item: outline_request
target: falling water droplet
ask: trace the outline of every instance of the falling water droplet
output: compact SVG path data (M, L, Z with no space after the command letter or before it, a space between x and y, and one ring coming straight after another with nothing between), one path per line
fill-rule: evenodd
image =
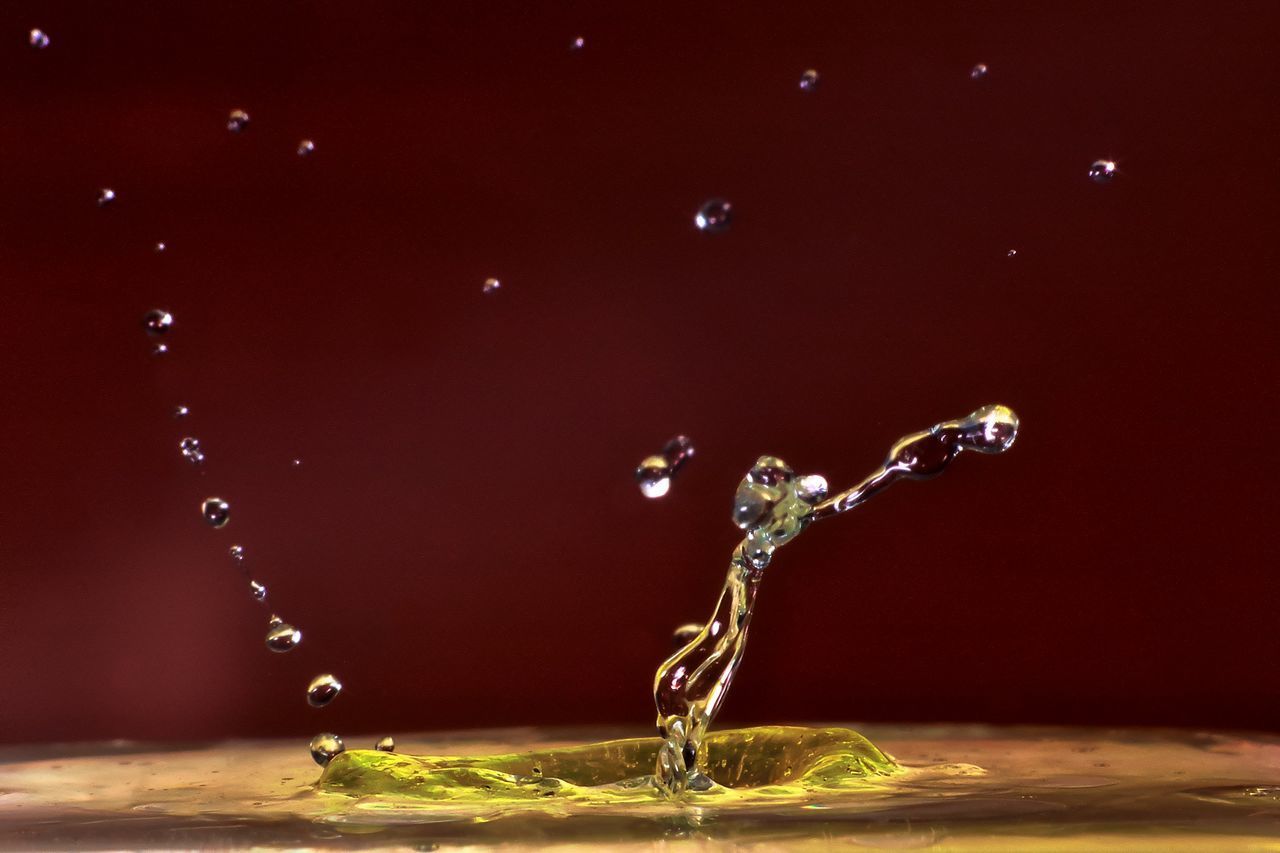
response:
M482 294L489 295L496 293L501 287L501 282L495 278L487 278L483 284L482 289Z
M268 591L266 586L255 580L250 580L249 583L251 595L257 602L265 602Z
M294 468L300 468L304 462L299 458L295 458L291 460L291 466Z
M306 157L312 154L315 149L315 145L312 139L303 139L297 145L296 152L299 157Z
M732 215L732 207L730 203L722 199L713 199L706 202L699 210L694 218L695 225L699 230L710 233L718 233L727 230L731 223Z
M1116 171L1116 165L1114 161L1100 159L1092 163L1087 174L1095 183L1104 184L1111 182L1115 175Z
M234 544L228 548L228 554L232 560L238 563L242 563L245 559L245 551L244 547L238 544Z
M151 352L153 356L161 356L165 355L170 351L167 345L163 343L157 343L152 348Z
M105 207L113 203L116 198L116 194L114 190L110 188L100 188L97 198L97 203L99 207Z
M646 457L636 470L635 477L640 490L645 497L653 499L662 497L668 493L671 483L671 471L665 458L659 455Z
M153 248L156 253L161 253L165 252L167 247L165 242L160 241L155 243Z
M820 78L818 72L811 68L804 71L801 76L799 82L799 88L803 91L809 92L817 88Z
M160 336L169 332L174 322L173 317L169 312L161 309L154 309L147 312L143 318L143 326L145 331L152 336Z
M1009 249L1006 256L1010 258L1016 257L1018 253L1016 249Z
M182 438L179 442L179 448L182 456L194 465L201 465L205 460L205 455L202 450L198 439L190 436Z
M970 72L971 79L976 80L983 79L987 74L989 70L987 64L979 63L974 65Z
M175 406L173 410L173 417L176 419L182 419L186 417L190 414L189 408L185 405L178 404L180 405Z
M393 737L389 736L381 737L375 744L374 747L375 750L385 752L394 752L395 748L395 742Z
M275 628L283 624L283 619L276 614L272 614L268 622L268 628Z
M704 625L697 623L690 623L680 626L675 629L672 636L673 646L678 649L682 648L694 640L702 631L704 627Z
M302 635L300 631L289 623L282 622L271 627L265 638L266 645L272 652L283 653L293 650L301 641Z
M227 122L227 129L232 132L238 133L247 128L251 120L249 114L245 111L241 109L233 109L229 114Z
M585 39L581 36L577 36L572 41L570 45L570 51L579 51L583 49L585 45Z
M201 513L207 523L213 528L221 528L228 524L230 519L230 506L228 502L218 497L208 497L201 503Z
M330 733L322 733L315 736L311 741L309 745L311 756L319 766L325 766L336 756L345 751L345 746L342 740L338 735Z
M29 33L29 44L36 49L43 49L48 47L50 43L50 37L42 30L38 28L32 28Z
M321 708L326 706L332 702L342 690L342 684L331 674L326 674L315 676L309 684L306 693L307 701L312 707Z
M691 439L684 435L677 435L668 441L662 448L661 454L666 460L673 476L695 455L695 448Z

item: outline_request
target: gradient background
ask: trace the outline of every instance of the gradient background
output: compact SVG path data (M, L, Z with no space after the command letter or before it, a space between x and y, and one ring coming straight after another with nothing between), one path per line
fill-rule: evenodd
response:
M903 485L786 548L768 571L745 664L722 721L831 719L1036 721L1280 728L1277 548L1277 11L1268 3L930 4L526 3L13 3L0 8L0 668L0 740L377 732L522 723L652 723L651 679L676 625L709 614L738 534L727 521L734 485L759 453L771 452L844 488L869 471L899 435L1000 400L1023 416L1019 445L1003 458L964 457L938 482ZM699 451L664 500L643 500L630 474L677 431L692 435ZM274 609L305 632L296 652L273 656L262 645L266 616L225 554L240 542ZM153 360L139 318L157 305L175 313L170 356ZM690 217L712 195L736 206L729 234L699 234ZM347 690L328 710L307 708L302 688L320 671L337 673ZM203 526L197 504L212 493L231 500L234 521L221 532ZM177 453L182 435L198 436L210 460L196 472ZM1121 174L1107 187L1085 177L1095 158L1115 158ZM223 127L236 106L254 118L238 137ZM823 74L815 93L796 88L805 67ZM26 46L30 26L51 34L47 51ZM119 193L108 210L94 204L102 185ZM304 136L318 145L308 160L293 153Z

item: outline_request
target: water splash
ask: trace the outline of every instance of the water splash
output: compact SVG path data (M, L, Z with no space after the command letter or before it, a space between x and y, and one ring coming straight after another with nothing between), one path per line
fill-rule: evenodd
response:
M827 499L825 481L815 476L796 478L793 470L777 457L762 456L737 488L731 519L747 535L733 552L725 584L712 616L697 635L662 664L655 675L654 690L658 728L663 738L653 778L661 791L669 795L706 788L711 782L705 774L705 737L740 664L760 583L775 551L813 523L853 509L899 480L924 480L939 474L965 449L987 454L1002 453L1015 443L1019 421L1011 409L990 404L959 420L947 421L900 439L892 446L883 464L856 486Z

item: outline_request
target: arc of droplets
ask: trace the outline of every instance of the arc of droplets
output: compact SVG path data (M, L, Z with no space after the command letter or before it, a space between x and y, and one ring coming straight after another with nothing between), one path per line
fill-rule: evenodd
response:
M926 430L903 437L892 446L883 464L857 485L828 499L826 480L816 475L798 478L781 459L763 455L739 485L734 501L733 522L747 534L733 552L723 590L710 619L691 639L661 665L655 674L654 689L658 728L663 740L658 753L654 776L657 789L669 796L709 787L713 782L699 770L703 738L723 701L741 660L760 583L776 549L792 540L812 523L853 509L899 480L923 480L940 474L951 461L967 449L986 454L1001 453L1013 445L1018 433L1019 420L1012 410L999 404L986 406L961 419L939 423Z

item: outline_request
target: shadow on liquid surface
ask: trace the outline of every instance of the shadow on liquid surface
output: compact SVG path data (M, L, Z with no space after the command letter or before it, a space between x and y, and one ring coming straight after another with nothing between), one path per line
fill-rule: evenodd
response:
M411 738L394 754L355 750L334 761L322 781L302 742L240 742L192 748L131 744L17 747L0 752L0 844L7 848L340 847L386 846L425 849L458 844L651 846L662 843L827 849L831 845L894 848L1051 850L1123 845L1125 849L1280 849L1280 738L1172 731L938 726L871 726L864 731L896 764L849 730L771 728L722 733L708 746L711 774L739 785L690 795L681 803L666 802L632 774L649 763L657 738L571 748L618 735L607 730L504 730Z

